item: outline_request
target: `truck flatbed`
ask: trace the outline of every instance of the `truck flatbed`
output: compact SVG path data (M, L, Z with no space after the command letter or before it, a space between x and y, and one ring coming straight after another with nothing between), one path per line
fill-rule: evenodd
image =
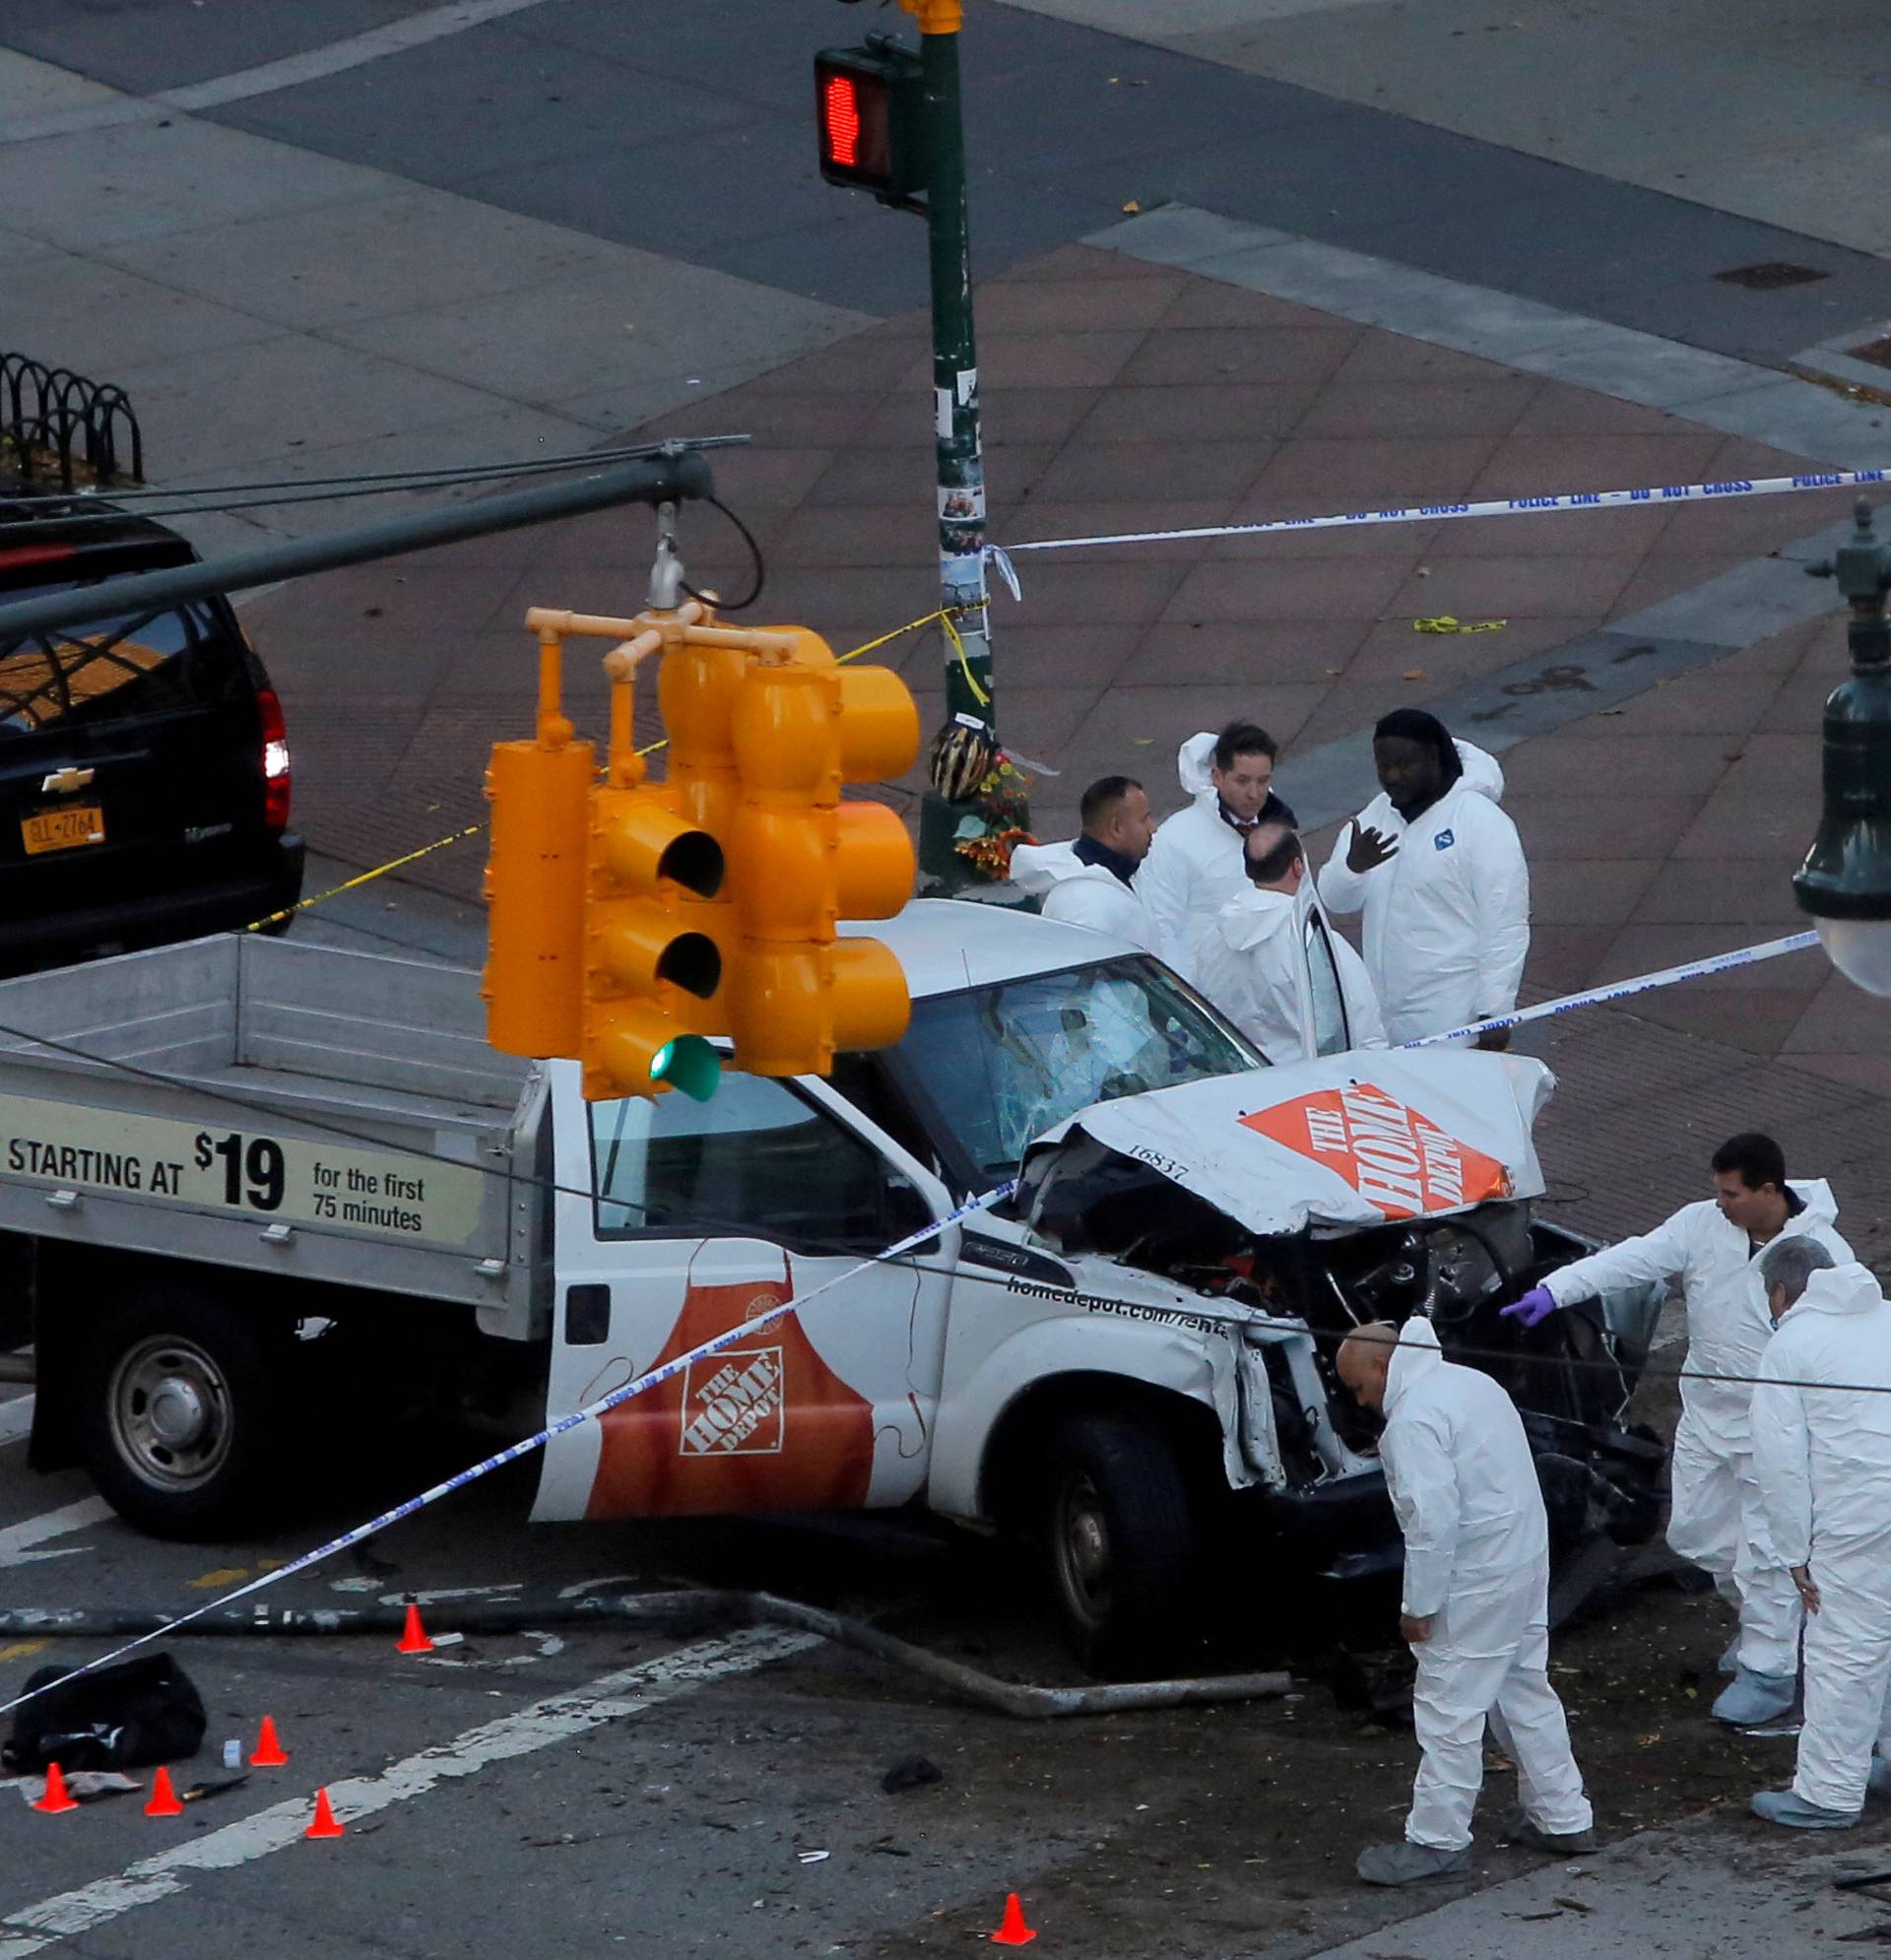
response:
M525 1332L527 1248L544 1200L538 1156L542 1073L487 1047L478 976L468 971L266 938L227 935L0 983L0 1228L240 1267L476 1305L491 1332Z

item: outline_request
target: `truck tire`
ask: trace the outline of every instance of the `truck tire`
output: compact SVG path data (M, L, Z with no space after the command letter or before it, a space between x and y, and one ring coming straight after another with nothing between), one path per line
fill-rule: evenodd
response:
M288 1330L265 1318L240 1313L204 1294L177 1286L143 1289L107 1315L87 1341L80 1370L80 1437L82 1460L102 1494L125 1521L154 1536L188 1541L234 1537L265 1519L279 1502L292 1429L283 1394L290 1343Z
M1067 1415L1053 1430L1041 1460L1039 1531L1051 1591L1074 1651L1086 1667L1105 1676L1130 1677L1154 1671L1181 1649L1195 1629L1192 1606L1197 1591L1198 1533L1186 1479L1172 1443L1159 1424L1132 1411Z

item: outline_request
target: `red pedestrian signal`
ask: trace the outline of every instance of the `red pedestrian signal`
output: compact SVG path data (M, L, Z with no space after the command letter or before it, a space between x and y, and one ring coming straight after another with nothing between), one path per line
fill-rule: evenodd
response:
M823 165L851 171L860 168L861 122L858 81L853 75L836 72L827 76L821 88Z
M862 48L825 50L815 55L815 97L820 171L826 181L871 191L884 202L905 202L925 184L921 123L923 108L919 60L910 50L889 42Z

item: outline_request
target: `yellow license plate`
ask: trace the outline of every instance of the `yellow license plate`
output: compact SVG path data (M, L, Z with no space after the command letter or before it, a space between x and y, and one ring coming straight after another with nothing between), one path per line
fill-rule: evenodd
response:
M103 810L91 806L79 806L37 813L21 819L26 854L33 855L104 842Z

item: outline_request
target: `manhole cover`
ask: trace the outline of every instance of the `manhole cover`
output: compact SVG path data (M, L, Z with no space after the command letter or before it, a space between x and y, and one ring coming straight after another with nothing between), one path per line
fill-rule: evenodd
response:
M1891 334L1887 334L1848 351L1854 358L1886 367L1891 369Z
M1786 262L1769 262L1720 272L1712 276L1715 280L1754 290L1768 290L1820 281L1830 277L1830 273Z

